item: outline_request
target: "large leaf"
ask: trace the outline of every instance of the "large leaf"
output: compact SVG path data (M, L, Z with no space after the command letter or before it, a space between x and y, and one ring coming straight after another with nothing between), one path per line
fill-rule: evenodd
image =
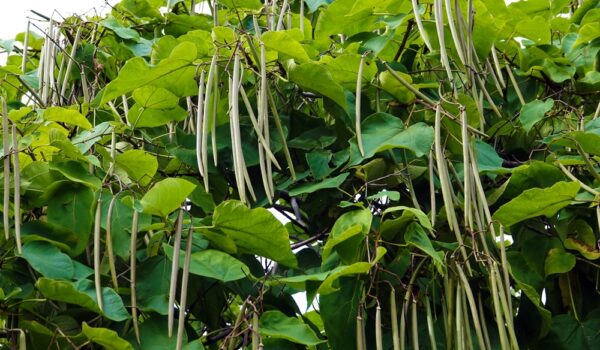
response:
M145 85L139 88L138 88L133 91L132 96L137 103L144 108L163 109L172 108L176 106L178 102L179 98L169 91L170 90L149 85Z
M70 257L62 252L56 247L48 242L40 241L33 241L23 245L22 256L31 266L33 268L47 278L56 279L71 279L74 274L74 268L73 263Z
M527 190L499 208L494 214L493 218L501 223L505 226L510 226L527 219L543 215L549 217L553 215L572 201L578 193L580 186L578 182L567 182L561 181L548 188L541 189L535 188Z
M261 315L259 328L261 335L269 337L285 339L301 344L310 346L322 343L324 341L319 339L310 327L297 318L289 317L279 311L267 311Z
M61 186L48 205L47 210L47 221L53 225L59 226L74 233L78 240L70 245L70 255L76 256L83 252L87 245L92 228L94 218L93 213L95 206L95 200L93 191L86 187L69 185L71 186Z
M84 129L91 129L92 125L83 115L76 110L59 107L49 107L44 111L43 115L45 120L52 121L61 122L70 125L78 126Z
M290 196L297 196L303 194L311 193L320 190L324 189L339 188L349 175L348 173L344 173L332 178L326 179L320 182L312 183L302 184L293 188L289 192Z
M86 279L81 280L77 282L72 282L48 279L49 278L40 278L36 283L36 288L47 298L53 300L77 305L97 313L102 314L109 319L115 321L122 321L129 319L129 315L124 306L121 298L113 289L106 287L102 287L102 295L104 312L101 311L97 301L96 294L93 282Z
M88 326L86 322L83 322L82 329L82 333L90 342L95 343L101 345L104 349L109 350L134 350L131 344L118 336L118 333L113 330L106 328L96 328Z
M244 263L227 254L217 250L208 249L192 253L190 260L190 273L197 275L216 279L225 282L230 282L244 278L249 275L249 269ZM170 260L173 256L173 247L164 245L163 247ZM181 250L179 264L182 268L185 257L185 252Z
M292 65L288 73L291 81L297 84L301 87L309 91L314 92L329 98L332 100L345 110L347 107L346 99L343 87L334 80L331 74L325 66L314 62L308 62L298 65Z
M162 78L173 75L182 70L192 62L196 57L196 49L195 45L189 42L182 42L173 49L169 58L162 60L157 66L151 67L141 57L137 57L130 60L125 64L119 73L119 76L108 84L105 89L102 98L101 105L143 86L149 85Z
M178 178L167 178L157 183L145 194L141 200L144 212L150 214L165 217L170 213L180 207L187 197L194 189L197 186L186 180Z
M395 148L402 148L414 152L416 156L420 157L429 153L433 142L433 128L423 123L416 123L405 129L401 119L385 113L378 113L370 116L362 122L362 141L365 154L364 159L361 155L357 145L355 136L350 141L350 160L349 165L354 165L359 164L362 160L374 156L376 153Z
M432 258L436 267L441 274L444 274L444 268L443 253L437 252L434 248L432 243L426 233L420 225L416 223L412 223L408 228L404 236L406 243L417 248Z
M576 257L572 254L558 248L554 248L549 251L545 261L545 272L546 276L557 273L559 274L568 272L575 267L576 263Z
M524 128L528 133L534 125L539 121L543 119L544 115L551 110L554 105L554 100L548 99L545 101L535 100L528 103L524 105L521 109L520 116L519 118Z
M130 150L117 155L115 159L116 164L125 170L130 178L131 179L138 182L143 186L148 185L152 179L158 168L158 163L157 158L142 150Z
M220 230L233 240L240 250L268 258L281 263L287 266L294 267L297 263L295 255L291 252L289 236L287 231L281 222L278 221L270 212L263 208L250 209L241 202L237 201L226 201L215 208L213 216L213 223L215 228Z
M300 43L291 35L284 31L268 31L261 36L261 40L263 41L266 48L274 50L280 53L293 58L300 63L303 63L310 60L310 59L306 51Z

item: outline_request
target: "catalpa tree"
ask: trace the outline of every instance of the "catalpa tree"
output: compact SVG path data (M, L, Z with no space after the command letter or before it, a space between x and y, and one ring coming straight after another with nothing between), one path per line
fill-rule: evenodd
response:
M0 70L0 94L2 98L3 232L0 242L0 310L4 348L39 349L395 349L591 349L600 347L600 227L600 71L600 1L534 0L506 3L494 0L292 0L274 1L242 0L203 1L123 0L102 17L46 17L35 12L25 32L0 44L9 57Z

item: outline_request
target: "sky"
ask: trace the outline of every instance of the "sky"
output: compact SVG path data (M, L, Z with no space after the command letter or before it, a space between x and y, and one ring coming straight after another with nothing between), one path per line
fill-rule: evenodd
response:
M0 14L0 39L12 39L18 33L25 31L28 17L35 18L39 18L30 12L31 9L49 17L55 9L63 16L74 14L93 14L95 10L99 12L106 11L108 8L104 0L14 0L3 4ZM109 3L114 4L119 0L108 0Z

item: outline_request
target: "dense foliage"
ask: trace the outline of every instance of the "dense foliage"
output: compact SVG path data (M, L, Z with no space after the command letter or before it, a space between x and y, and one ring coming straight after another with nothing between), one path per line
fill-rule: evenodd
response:
M495 0L335 0L277 1L241 0L203 1L123 0L104 17L36 18L16 39L0 41L9 58L0 71L3 120L3 230L0 247L0 317L5 338L0 348L19 345L23 349L85 348L128 349L513 349L520 348L585 349L600 348L600 92L600 1L532 0L508 4ZM317 309L299 309L293 296L304 298ZM273 213L288 217L284 225Z

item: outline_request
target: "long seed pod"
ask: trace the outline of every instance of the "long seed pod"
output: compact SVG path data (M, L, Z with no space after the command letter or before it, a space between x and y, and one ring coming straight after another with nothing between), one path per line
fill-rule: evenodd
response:
M101 194L99 194L95 215L94 228L94 248L93 246L94 254L94 276L96 296L99 308L103 311L103 302L102 293L100 264L101 264L100 254L101 238L101 216L102 210L101 205L102 201L101 198Z
M400 343L400 339L398 327L398 321L397 310L395 290L393 288L390 292L390 308L391 322L392 332L393 350L400 350L401 348Z
M219 26L218 7L218 0L213 0L213 7L212 5L213 13L213 24L215 27Z
M106 240L105 238L106 247L105 248L108 259L109 265L109 270L111 275L111 279L113 284L113 288L118 292L119 289L118 286L117 276L115 263L115 259L112 241L112 215L117 196L113 196L109 204L107 214L105 226L106 228Z
M276 106L273 96L269 92L268 96L271 109L278 132L283 144L284 153L289 170L293 181L295 181L296 177L294 165L291 156L286 140L284 132L278 112Z
M460 265L456 264L455 265L459 274L460 280L462 283L462 287L470 308L472 317L473 323L478 341L479 349L486 349L485 345L486 346L481 327L480 319L478 314L474 296L470 287L469 282L466 277Z
M137 342L140 344L140 333L138 320L137 299L136 284L137 276L136 272L137 262L137 240L138 232L139 212L136 210L134 210L132 222L131 232L130 251L130 296L132 311L132 319L133 327Z
M494 270L493 275L496 281L497 287L499 293L498 298L499 296L501 306L504 313L504 317L506 321L506 327L508 330L509 339L513 348L518 349L518 343L515 331L514 330L513 322L512 311L508 309L508 304L507 300L511 295L505 295L505 291L500 273L498 269L497 263L493 260L492 265Z
M269 31L271 31L273 27L272 22L272 17L270 0L264 0L264 10L266 15L267 29Z
M434 322L430 304L429 296L427 295L426 294L425 301L426 315L427 321L427 325L428 333L432 350L436 350L437 348L437 344L435 334Z
M241 140L239 118L239 97L240 75L240 58L239 53L237 50L234 55L233 74L232 74L230 90L230 122L232 146L235 175L238 192L241 201L247 203L246 194L246 190L243 167L244 169L242 154Z
M20 204L21 200L20 187L20 170L19 149L17 137L17 129L15 123L12 126L12 136L14 157L13 160L13 176L14 198L13 202L14 210L14 226L17 250L17 251L20 256L22 254L21 231L21 215Z
M526 103L523 96L521 91L515 78L510 67L506 64L506 70L510 80L512 84L516 94L521 104L521 105L525 105Z
M3 166L4 186L3 197L3 222L5 237L7 241L10 237L9 217L10 197L10 170L11 160L10 141L8 121L8 114L6 101L4 97L0 97L2 100L2 119L3 141L3 155L4 159Z
M405 300L404 300L401 311L400 316L400 323L399 330L400 336L399 334L400 340L400 348L401 350L405 350L406 348L406 316L408 304L409 303Z
M448 57L447 52L445 45L444 30L444 20L442 4L442 0L434 0L434 10L437 33L440 49L439 47L440 53L441 62L445 69L450 83L454 86L453 81L453 77L450 64Z
M289 6L289 4L288 0L284 0L279 13L278 22L275 30L278 31L282 30L283 28L283 23L285 16L285 12Z
M267 148L267 141L266 141L258 123L258 121L255 115L250 102L243 86L240 86L240 92L243 101L247 110L253 126L257 135L259 141L265 148L265 152L268 157L273 164L278 168L276 169L281 169L281 168L277 160L273 154L270 149Z
M452 198L452 191L450 185L450 181L445 158L443 154L441 140L441 106L436 104L434 146L438 172L439 173L443 198L447 216L451 230L453 230L458 243L459 243L461 253L468 269L470 274L470 268L468 264L468 257L464 245L456 217L456 215Z
M455 290L454 285L454 280L446 274L444 277L444 297L443 310L444 322L446 338L446 348L448 349L452 348L453 344L454 334L454 323L455 319L454 314L455 305L453 301L454 299L454 294Z
M500 340L501 349L508 349L508 339L505 326L503 314L501 309L500 302L498 294L499 292L497 286L496 280L494 275L494 271L490 263L489 273L490 285L491 289L490 293L492 296L492 298L497 327Z
M461 40L459 36L452 12L451 0L445 0L446 13L450 30L455 46L457 52L460 60L463 65L467 64L464 54L464 48Z
M462 302L462 296L461 298L462 290L459 282L456 287L455 302L455 324L456 326L455 331L456 349L465 349L464 338L464 327L463 323L464 319L462 313L463 313Z
M466 108L462 105L460 106L461 124L461 133L464 169L463 173L464 212L464 221L466 224L468 230L472 229L473 225L471 206L471 194L470 196L471 182L470 175L471 175L469 151L470 141L467 127L468 123Z
M208 166L208 139L209 119L209 115L212 115L211 121L213 125L212 135L214 160L215 166L217 161L216 156L217 152L216 147L216 109L210 110L211 106L210 99L213 98L213 104L216 107L217 100L213 96L218 96L217 90L214 83L216 81L217 73L217 61L218 55L216 52L212 58L208 73L206 85L204 102L202 108L202 119L199 114L197 117L197 122L200 123L200 118L202 122L202 126L197 129L197 132L201 134L202 143L200 147L201 151L201 158L202 168L205 173L203 177L205 189L208 193L209 189ZM200 113L200 105L198 105L198 113Z
M381 312L381 308L379 305L376 307L375 326L376 350L383 350L383 340L382 327Z
M270 148L270 135L268 115L268 84L266 64L266 50L263 42L260 42L260 76L259 112L259 125L261 125L264 134L265 144L265 148ZM271 199L274 195L274 186L272 176L272 169L270 161L266 161L265 164L266 181L269 188L269 196Z
M207 177L207 172L204 168L203 163L203 159L202 155L203 149L203 136L202 132L203 130L202 126L204 118L204 86L205 72L206 71L202 70L199 81L198 86L197 110L196 123L196 156L197 164L199 172L203 179Z
M488 331L487 326L485 322L484 308L483 305L481 294L478 294L478 306L479 316L482 321L482 328L486 345L486 349L492 349Z
M260 338L259 327L259 318L257 313L256 310L253 314L252 325L252 329L251 327L252 333L252 350L258 350L261 342Z
M496 87L496 89L498 93L501 97L504 97L503 87L501 85L496 73L493 68L491 63L490 63L489 59L486 59L486 65L487 69L493 80Z
M432 48L429 38L425 30L424 29L419 11L418 1L416 0L411 0L412 4L413 12L416 24L422 39L430 52L433 51Z
M173 331L174 321L175 299L178 272L179 268L179 255L181 248L181 236L183 224L183 209L180 209L178 215L176 226L173 248L173 252L171 272L169 293L168 308L168 337L172 337Z
M433 227L435 227L437 210L436 207L435 184L434 162L433 151L430 151L429 156L429 179L430 201L430 220Z
M75 38L72 45L70 56L64 59L68 59L67 67L64 76L61 87L60 96L65 96L65 94L72 69L75 55L77 50L80 43L82 31L82 26L79 26L77 30Z
M355 130L357 141L358 146L361 156L364 157L365 155L362 138L361 125L361 105L362 85L364 64L366 53L366 51L361 57L359 64L358 71L356 87L356 93L355 104L356 102L355 111Z
M417 300L413 300L412 303L411 311L411 316L412 344L412 349L418 350L419 348L419 339L418 328L417 307Z
M505 293L507 297L508 306L508 310L510 313L511 318L513 318L512 309L512 302L510 290L510 280L508 268L508 264L506 255L506 251L504 227L501 224L499 228L500 232L500 251L503 280L505 289ZM596 209L598 215L598 206Z
M356 318L356 344L357 350L367 350L365 346L364 347L365 342L364 325L363 318L360 314L359 310L359 314Z
M27 23L24 39L23 46L22 59L21 70L24 75L26 73L27 55L28 55L29 41L30 29L31 23L29 20Z
M496 50L495 45L493 44L491 49L491 53L494 66L496 71L496 75L502 88L506 88L506 82L503 76L502 71Z
M181 350L183 343L184 325L186 316L187 298L188 283L189 279L189 273L191 260L193 237L193 229L191 225L189 230L188 235L183 268L181 288L180 295L180 301L178 325L177 335L176 350ZM178 252L174 252L174 254L178 254Z

